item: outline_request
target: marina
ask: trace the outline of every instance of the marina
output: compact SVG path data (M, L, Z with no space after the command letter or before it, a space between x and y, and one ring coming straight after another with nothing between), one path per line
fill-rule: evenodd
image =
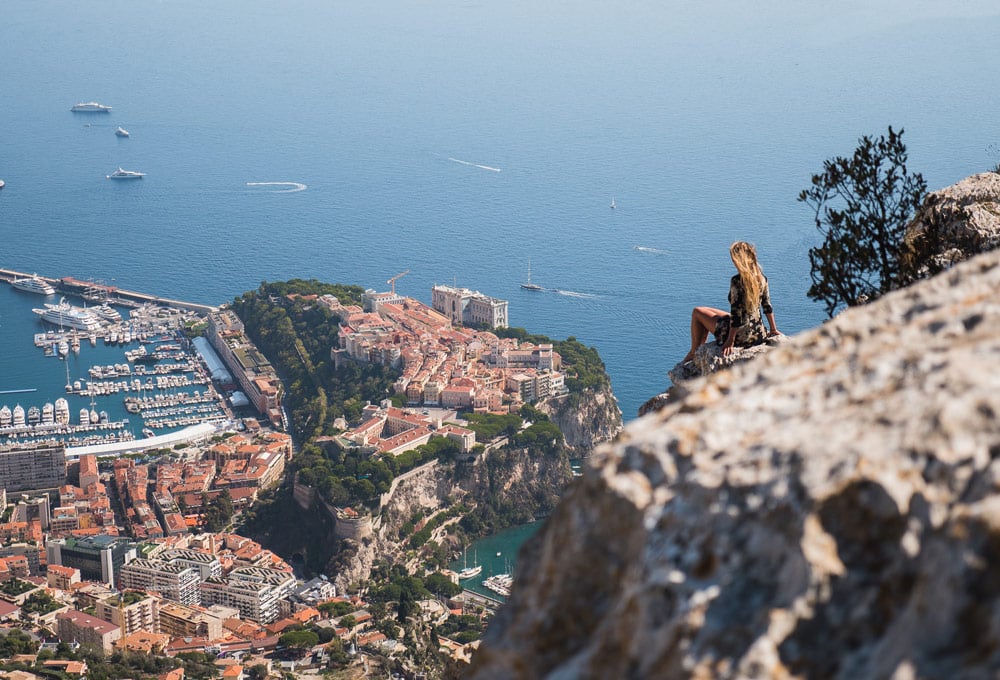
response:
M81 307L63 300L40 307L29 306L39 296L23 294L12 286L0 293L10 296L4 319L6 328L12 328L12 314L17 314L24 344L33 343L36 360L27 356L18 364L38 366L24 374L0 377L0 398L0 449L28 444L60 442L72 447L122 444L150 436L180 432L192 426L229 423L233 419L223 394L216 390L199 354L184 333L185 325L199 320L198 311L183 303L176 307L134 293L123 299L118 290L72 279L53 279L0 269L0 281L30 281L27 292L44 294L48 286L60 294L84 299ZM16 336L9 341L20 344Z

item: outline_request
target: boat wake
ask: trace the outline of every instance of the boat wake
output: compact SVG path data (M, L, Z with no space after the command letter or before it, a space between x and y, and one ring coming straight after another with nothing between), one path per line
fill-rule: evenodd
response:
M641 246L634 246L633 250L640 252L655 254L660 255L668 255L669 251L661 249L651 247Z
M561 295L578 298L591 299L595 299L601 297L601 296L593 294L577 292L573 291L562 290L556 289L555 292Z
M272 190L268 193L291 193L303 191L307 189L307 185L302 183L292 182L247 182L245 186L278 186L289 187L291 188Z
M474 163L450 157L449 156L448 160L453 162L472 167L474 167L498 173L502 170L499 168L493 167Z

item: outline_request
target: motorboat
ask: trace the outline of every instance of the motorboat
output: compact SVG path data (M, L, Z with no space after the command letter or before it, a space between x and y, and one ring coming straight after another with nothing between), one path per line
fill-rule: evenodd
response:
M109 113L112 107L103 105L97 102L89 102L85 103L81 102L74 105L70 111L77 112Z
M128 131L123 128L119 126L115 131L116 136L126 138L130 136Z
M134 171L125 170L120 167L112 174L105 176L109 179L140 179L144 177L145 173Z
M108 322L115 323L119 323L122 321L122 317L119 311L110 306L107 302L97 307L91 308L92 311L100 318Z
M2 180L0 180L0 189L1 189L5 186L5 182Z
M11 281L12 287L21 291L47 295L52 295L56 292L54 287L36 274L29 277L17 278Z

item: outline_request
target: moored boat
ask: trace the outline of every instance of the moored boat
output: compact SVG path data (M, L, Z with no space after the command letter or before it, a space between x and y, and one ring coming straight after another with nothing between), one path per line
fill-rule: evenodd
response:
M52 295L56 292L54 287L36 274L29 277L16 278L11 281L11 286L16 289L21 291L47 295Z
M128 131L123 128L119 126L116 130L115 132L116 136L124 138L126 138L130 136Z

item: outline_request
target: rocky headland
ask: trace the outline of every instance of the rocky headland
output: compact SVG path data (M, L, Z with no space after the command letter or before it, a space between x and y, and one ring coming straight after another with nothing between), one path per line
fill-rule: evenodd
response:
M512 597L489 628L467 678L988 678L1000 673L1000 581L994 573L1000 550L1000 252L978 256L800 334L749 361L682 383L663 407L629 424L616 442L599 447L583 477L571 484L550 520L523 549Z

